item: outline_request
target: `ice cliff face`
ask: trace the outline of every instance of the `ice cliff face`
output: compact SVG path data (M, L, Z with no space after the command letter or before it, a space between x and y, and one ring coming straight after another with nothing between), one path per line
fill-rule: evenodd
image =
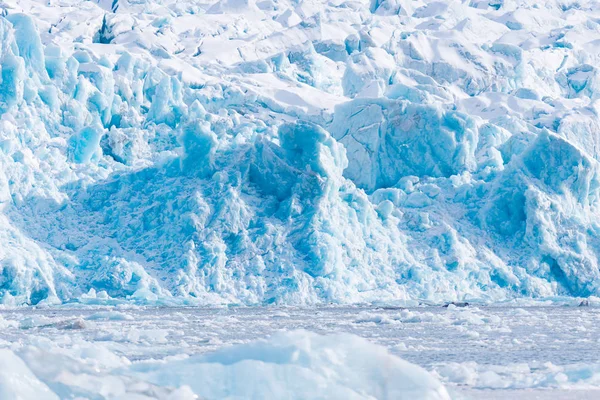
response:
M362 302L425 299L435 301L466 299L500 300L517 296L600 296L599 120L600 6L597 2L475 1L471 2L331 1L135 1L6 0L0 20L0 301L10 304L127 299L143 302L175 299L192 303L279 303Z

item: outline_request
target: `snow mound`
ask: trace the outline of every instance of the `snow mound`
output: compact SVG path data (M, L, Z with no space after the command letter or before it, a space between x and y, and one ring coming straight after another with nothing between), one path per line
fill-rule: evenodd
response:
M407 398L418 400L445 400L451 398L441 383L422 368L402 360L388 353L386 349L351 334L340 334L325 336L305 331L295 331L277 334L267 340L235 346L204 355L191 357L185 360L158 364L141 363L132 367L135 375L158 385L179 387L187 384L195 393L204 398L232 399L237 398L254 399L275 398L298 399L314 398L325 399L362 399Z

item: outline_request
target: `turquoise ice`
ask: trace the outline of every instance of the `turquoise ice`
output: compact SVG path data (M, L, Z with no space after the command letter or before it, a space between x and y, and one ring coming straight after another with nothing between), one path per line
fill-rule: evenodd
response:
M533 2L467 3L375 1L343 2L245 1L83 2L60 0L61 6L28 0L17 9L10 0L0 21L0 301L6 304L133 301L141 303L240 304L294 304L482 300L503 300L517 297L600 296L600 240L597 52L598 46L597 12L590 1L570 10L550 1L542 13ZM530 24L533 13L547 23Z

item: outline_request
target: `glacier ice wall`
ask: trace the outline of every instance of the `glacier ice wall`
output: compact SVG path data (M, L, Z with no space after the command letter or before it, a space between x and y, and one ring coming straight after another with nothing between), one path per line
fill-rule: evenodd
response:
M297 1L142 1L6 0L0 20L0 301L9 305L126 299L142 302L179 301L194 303L290 304L343 303L424 299L438 302L462 299L504 300L518 296L600 296L599 121L597 68L600 62L600 12L596 2L501 2Z

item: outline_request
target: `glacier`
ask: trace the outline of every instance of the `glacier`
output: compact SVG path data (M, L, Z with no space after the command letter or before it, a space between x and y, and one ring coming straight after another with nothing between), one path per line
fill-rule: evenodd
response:
M497 301L523 297L546 298L600 296L600 141L598 69L600 65L600 7L597 1L522 1L272 0L90 0L4 0L0 20L0 301L5 305L134 302L145 304L291 304Z

